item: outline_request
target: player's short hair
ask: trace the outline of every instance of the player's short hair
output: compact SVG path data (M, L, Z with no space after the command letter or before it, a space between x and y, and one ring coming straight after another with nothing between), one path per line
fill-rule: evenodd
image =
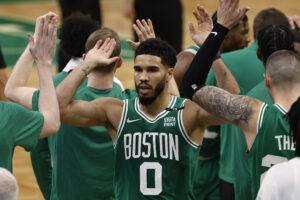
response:
M287 50L281 50L275 52L271 55L269 57L266 64L266 74L270 77L270 81L272 85L276 87L278 89L284 90L288 90L292 88L292 87L296 87L300 82L300 61L295 52Z
M3 168L0 167L0 199L3 200L17 200L18 198L18 192L19 190L17 182L15 178L7 169Z
M265 27L272 24L277 25L282 25L288 27L289 27L289 23L288 19L284 13L277 9L273 8L267 8L269 9L265 9L259 12L254 19L253 29L254 35L254 39L257 39L259 31L263 29Z
M97 21L93 20L89 15L85 15L80 12L74 12L69 16L62 21L62 23L59 36L60 42L60 47L65 55L69 56L70 57L81 57L84 52L85 54L85 44L87 39L92 32L100 28L100 27Z
M293 103L288 113L287 114L287 118L289 122L290 128L290 134L294 135L293 136L293 142L296 144L296 148L295 152L296 156L300 156L300 97L299 97L296 102Z
M169 68L173 68L175 65L177 60L176 56L176 52L174 48L165 41L158 39L157 39L151 38L153 39L149 39L141 43L137 48L135 52L135 58L139 55L145 55L143 54L156 56L161 58L161 63Z
M257 40L258 40L259 55L263 62L265 64L269 56L276 51L281 50L293 50L293 36L291 31L287 27L280 25L269 25L267 26L261 30L259 32Z

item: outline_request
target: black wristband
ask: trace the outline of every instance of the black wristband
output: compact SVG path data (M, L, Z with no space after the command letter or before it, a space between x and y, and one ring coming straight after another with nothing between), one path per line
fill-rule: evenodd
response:
M225 27L220 24L216 23L213 29L195 56L189 68L185 74L182 81L180 91L183 96L191 99L194 93L198 90L205 85L206 78L211 67L213 61L216 56L221 44L229 30Z

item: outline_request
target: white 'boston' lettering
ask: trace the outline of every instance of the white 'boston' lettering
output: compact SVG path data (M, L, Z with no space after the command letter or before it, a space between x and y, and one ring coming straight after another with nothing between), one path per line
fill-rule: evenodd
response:
M150 157L157 158L158 156L163 159L167 159L179 161L179 148L178 135L164 133L152 132L146 132L142 133L138 132L134 132L136 133L130 134L131 133L124 134L124 149L125 159L127 160L132 158L136 159L141 157L144 158L148 158Z

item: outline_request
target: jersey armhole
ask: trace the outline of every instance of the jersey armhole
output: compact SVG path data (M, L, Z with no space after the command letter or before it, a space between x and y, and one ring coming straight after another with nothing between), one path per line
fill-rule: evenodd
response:
M126 100L123 100L123 107L122 114L119 125L117 132L116 139L113 145L114 145L114 148L116 148L117 144L120 134L122 131L124 127L126 120L126 118L128 110L128 99L124 99Z
M264 116L265 110L268 105L265 103L264 102L260 109L257 121L257 135L259 131L262 126Z
M183 111L183 109L178 112L178 116L177 118L179 129L183 137L188 144L194 148L197 149L200 145L191 140L191 139L188 135L184 127L182 115ZM185 99L182 104L181 107L185 105L184 104L187 100Z

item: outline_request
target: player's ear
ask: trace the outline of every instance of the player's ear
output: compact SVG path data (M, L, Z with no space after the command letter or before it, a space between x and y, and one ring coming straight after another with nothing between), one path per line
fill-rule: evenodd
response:
M85 60L86 54L85 53L83 54L82 55L83 60Z
M166 77L167 81L170 81L173 76L174 68L168 68L167 72L167 76Z
M115 64L116 68L120 68L122 66L123 60L120 56L116 62L116 66Z
M270 89L270 79L267 74L264 74L265 84L268 89Z

